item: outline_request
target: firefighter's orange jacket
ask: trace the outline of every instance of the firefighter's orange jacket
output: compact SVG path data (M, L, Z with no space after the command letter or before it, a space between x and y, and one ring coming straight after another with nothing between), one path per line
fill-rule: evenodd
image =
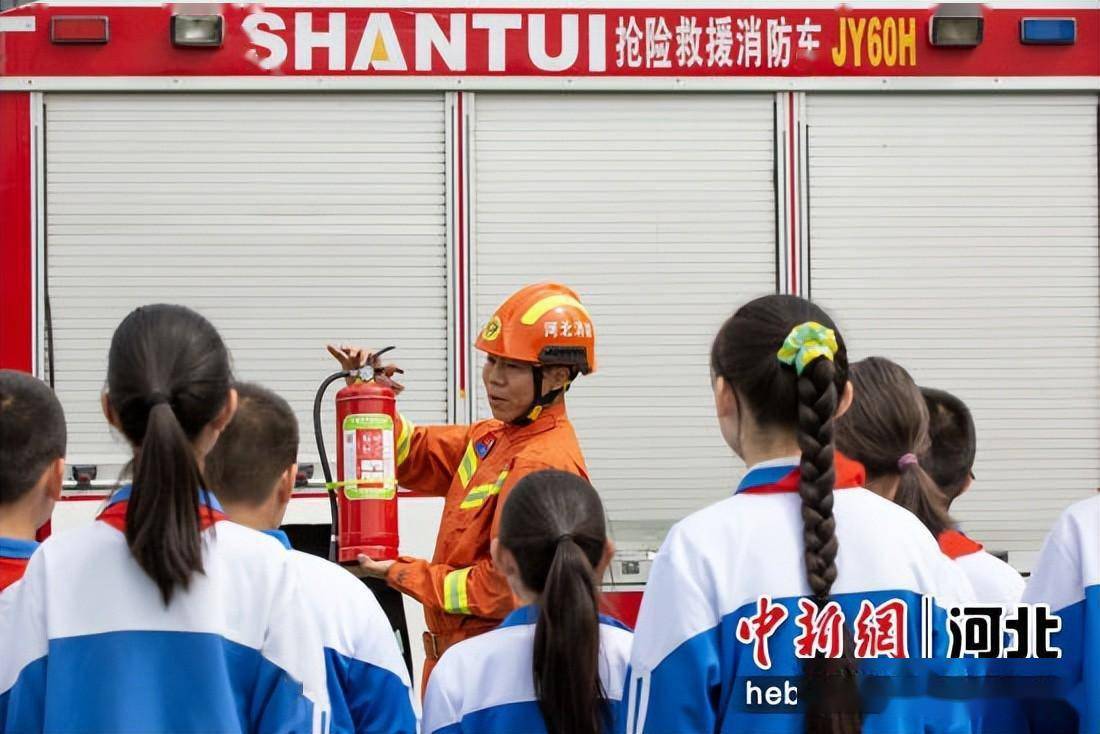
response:
M510 490L524 475L544 469L558 469L587 477L585 463L573 428L561 402L545 409L538 418L527 426L517 427L493 419L465 426L436 426L417 428L402 417L397 433L397 475L401 487L446 498L433 561L401 556L387 573L387 581L394 588L419 600L424 606L428 630L439 637L443 647L494 628L515 606L506 578L492 567L489 541L498 534L501 509Z

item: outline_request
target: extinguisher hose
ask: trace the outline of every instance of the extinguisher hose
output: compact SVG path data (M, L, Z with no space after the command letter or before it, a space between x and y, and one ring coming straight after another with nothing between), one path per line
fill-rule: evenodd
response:
M318 455L327 488L330 507L331 522L329 556L330 561L337 562L339 550L338 531L338 504L336 492L332 490L333 478L324 443L323 433L321 425L321 406L324 395L329 386L335 381L349 376L353 373L347 369L328 376L321 384L316 393L313 408L313 424Z

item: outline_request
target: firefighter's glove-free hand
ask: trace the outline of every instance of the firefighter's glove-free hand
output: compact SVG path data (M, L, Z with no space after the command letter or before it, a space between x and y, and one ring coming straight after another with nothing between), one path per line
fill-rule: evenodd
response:
M388 571L394 564L394 560L377 561L372 559L365 555L360 554L357 558L359 566L349 567L349 570L358 577L385 578Z
M392 379L395 374L403 374L403 370L395 364L382 365L380 361L373 352L353 345L342 344L338 346L330 344L326 347L328 352L337 359L343 370L354 370L361 369L369 365L374 369L376 382L391 388L398 395L404 390L404 386ZM346 381L349 385L354 383L355 378L349 377Z

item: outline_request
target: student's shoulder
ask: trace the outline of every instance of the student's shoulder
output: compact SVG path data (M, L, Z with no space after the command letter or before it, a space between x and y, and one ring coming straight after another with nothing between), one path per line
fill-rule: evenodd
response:
M918 556L940 558L942 553L934 536L913 513L892 501L864 488L855 488L836 491L836 509L838 530L846 536L868 534L877 542L883 538L889 538L891 547L901 551L907 549Z
M1064 509L1045 540L1027 585L1024 601L1033 602L1044 601L1057 608L1079 601L1086 589L1100 585L1100 545L1096 540L1100 535L1100 494L1077 502Z
M223 520L214 524L207 532L213 550L220 555L232 558L247 559L253 563L260 563L275 567L281 567L287 565L286 549L275 539L256 530L227 520Z
M357 578L347 570L326 559L296 550L290 550L289 555L292 566L298 575L303 587L324 595L334 603L338 599L348 600L357 604L380 609L374 596L361 580Z
M634 635L632 630L620 621L601 614L600 621L600 640L610 652L621 654L628 658L633 643Z
M35 553L48 555L69 553L80 549L90 544L104 545L109 544L126 545L125 534L104 522L95 521L87 525L53 534L41 543Z
M1021 574L1009 564L986 551L981 550L958 558L954 561L963 569L974 587L978 602L984 603L1015 604L1019 602L1025 587L1025 582Z
M798 508L797 495L783 493L779 494L736 494L695 511L673 525L670 529L662 548L671 551L694 549L704 553L725 553L724 546L739 544L752 535L774 527L781 513L796 513Z
M1065 509L1056 522L1051 533L1064 545L1071 547L1082 548L1087 544L1092 548L1096 547L1096 539L1100 534L1100 493L1087 499L1076 502Z
M965 568L973 568L989 574L995 574L1000 577L1018 579L1022 581L1022 575L1008 563L984 550L979 551L965 555L955 559L957 563Z
M912 529L924 527L913 513L890 500L866 488L859 487L850 489L834 490L835 504L842 506L847 513L855 515L873 515L879 523L886 523L903 528ZM926 530L921 535L931 537L930 533Z
M514 657L516 651L526 649L533 638L534 625L514 625L495 628L486 633L463 640L448 648L440 658L432 673L433 681L438 676L440 681L460 682L475 669L482 668L492 670L496 659L509 659Z

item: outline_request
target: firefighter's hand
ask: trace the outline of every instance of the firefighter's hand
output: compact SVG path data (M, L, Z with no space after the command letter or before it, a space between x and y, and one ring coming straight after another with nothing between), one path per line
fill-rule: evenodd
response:
M391 560L377 561L361 554L357 558L359 566L348 568L355 575L361 578L365 577L380 578L384 579L390 567L394 565L395 561Z
M343 344L338 346L333 344L327 345L327 351L338 360L343 370L354 370L363 368L369 365L375 370L375 378L378 383L390 387L397 395L404 390L404 386L393 379L393 375L405 373L395 364L383 365L378 357L374 353L360 347ZM354 377L349 377L345 379L349 385L356 381Z

